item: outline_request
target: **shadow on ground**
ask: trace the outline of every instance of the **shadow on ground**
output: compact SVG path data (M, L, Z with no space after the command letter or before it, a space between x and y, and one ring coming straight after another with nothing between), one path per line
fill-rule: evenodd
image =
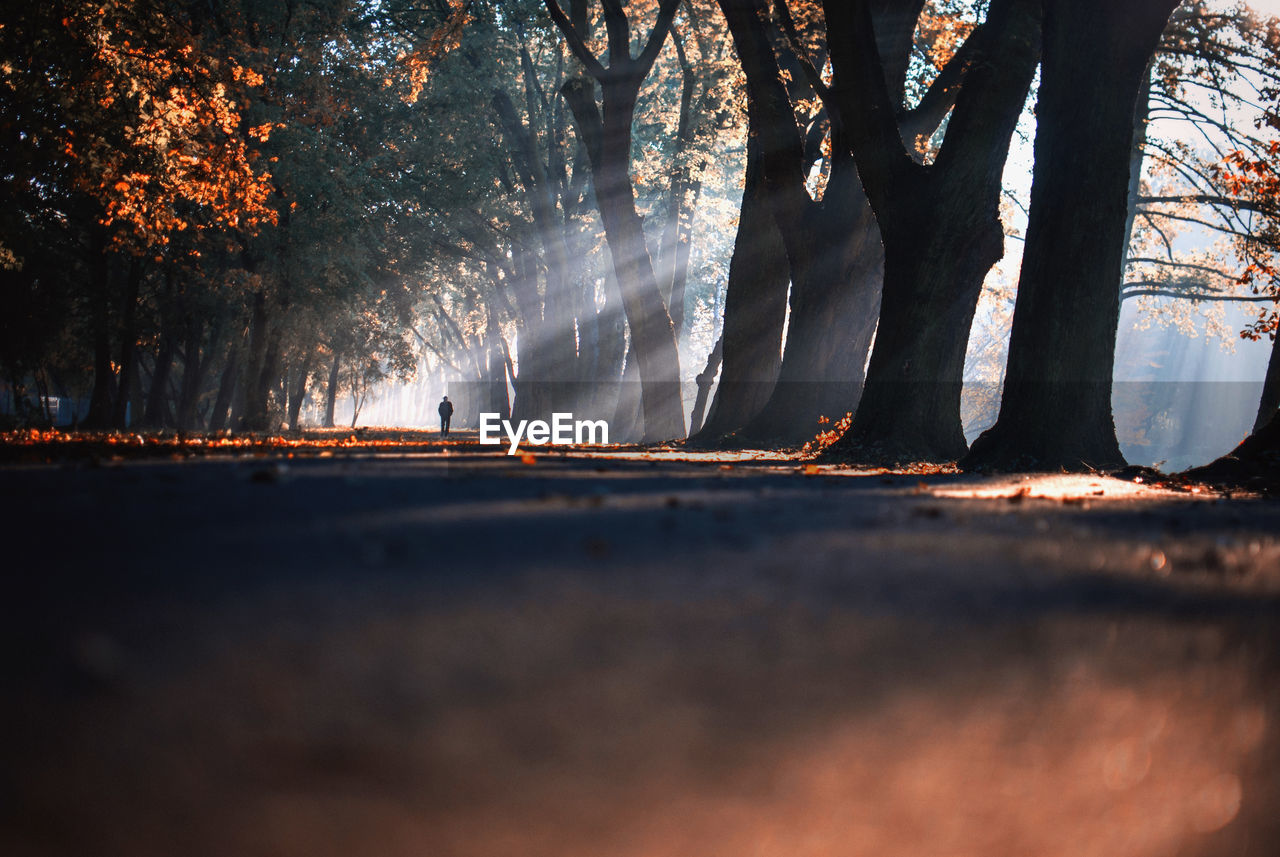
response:
M1164 490L1104 477L985 477L848 472L776 460L654 453L540 454L528 463L464 446L414 449L248 450L190 458L85 456L0 469L0 512L12 574L4 621L6 686L0 848L7 855L929 855L1263 855L1280 840L1280 681L1280 504Z

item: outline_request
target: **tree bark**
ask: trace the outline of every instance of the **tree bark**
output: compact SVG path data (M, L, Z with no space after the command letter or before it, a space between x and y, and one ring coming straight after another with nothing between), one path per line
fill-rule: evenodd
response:
M282 320L286 307L283 302L277 301L273 312L269 312L269 297L261 290L255 293L252 312L250 360L247 367L244 409L240 429L253 432L269 431L277 427L273 425L272 399L271 390L280 379Z
M656 262L656 273L658 285L669 313L678 342L684 323L684 297L686 271L681 269L682 260L687 271L688 255L680 253L681 239L691 217L686 202L692 191L691 147L694 141L693 104L696 77L687 57L680 36L673 30L671 38L676 51L681 73L681 85L677 124L667 200L666 215Z
M976 38L943 145L932 165L918 164L903 145L903 129L886 86L867 2L844 4L829 0L825 4L837 82L832 92L849 135L861 178L878 220L885 252L884 285L879 325L862 395L849 430L827 451L830 457L867 463L956 460L967 451L960 416L960 397L967 340L984 278L1003 253L1003 232L998 209L1003 167L1039 56L1040 12L1039 0L994 0Z
M491 304L486 311L486 376L485 381L488 392L485 411L498 414L503 420L510 417L510 404L506 378L507 368L501 331L497 322L497 314Z
M604 9L609 41L610 67L601 66L555 0L546 0L547 8L584 67L600 84L602 99L600 110L584 78L571 79L563 88L591 164L596 199L631 334L640 381L645 441L656 442L686 435L680 384L680 364L674 329L658 287L630 177L632 128L638 92L667 36L678 0L661 0L655 25L638 59L631 56L629 24L620 4L606 3Z
M726 292L722 336L723 365L720 381L705 424L690 437L696 445L711 444L744 426L762 410L776 383L780 365L789 278L786 250L774 218L771 191L765 181L762 135L752 126L759 121L749 105L746 177L737 233Z
M1136 102L1145 69L1177 0L1136 0L1121 7L1104 0L1050 0L1045 5L1044 50L1030 215L1000 414L995 425L979 438L963 464L966 468L1082 470L1123 465L1111 410L1112 379L1126 220Z
M767 263L758 282L749 267L736 282L731 269L725 324L725 367L716 404L701 439L736 431L733 443L797 443L815 434L820 416L844 413L855 405L879 298L879 243L851 159L836 140L828 188L820 204L811 199L805 187L806 147L796 123L788 80L795 86L796 73L784 74L776 57L765 0L722 0L721 6L747 80L749 133L748 168L753 168L751 141L757 144L760 204L771 212L788 271L775 278ZM743 295L762 330L739 336L730 310L741 303L739 287L756 294ZM791 281L791 313L785 351L780 360L772 352L778 347L782 331L787 272ZM751 242L753 230L769 235L746 216L754 198L745 192L739 237ZM778 249L766 242L746 247L745 265L759 264ZM756 377L740 387L739 365ZM739 397L739 408L721 407ZM756 178L748 174L748 190Z
M696 436L701 427L709 393L722 364L724 337L722 333L717 340L710 354L705 368L696 378L697 393L690 418L690 436Z
M1280 335L1276 335L1272 342L1272 347L1267 370L1260 399L1259 407L1253 428L1253 432L1258 432L1275 416L1280 408Z
M785 349L775 386L761 412L738 432L744 441L801 443L819 432L821 417L835 422L857 408L864 382L864 370L881 305L884 257L879 230L851 164L839 153L823 200L804 222L809 225L803 241L790 241L791 276L790 315Z
M881 236L853 162L849 135L834 94L820 79L821 60L805 59L784 4L778 6L790 46L768 21L768 4L762 0L722 0L721 5L746 76L752 130L770 149L764 162L775 220L785 246L791 280L790 317L784 354L767 402L737 432L734 443L800 443L815 435L821 417L838 419L858 406L864 377L864 369L879 315L884 266ZM875 40L883 60L873 75L881 80L888 100L900 106L915 27L923 0L873 0L870 13L875 22ZM913 146L917 134L933 132L949 110L973 49L967 41L914 110L901 110L901 136ZM811 200L804 184L822 136L818 123L802 138L796 125L793 101L817 94L832 119L832 150L828 185L820 201ZM725 361L727 375L734 349L727 337Z

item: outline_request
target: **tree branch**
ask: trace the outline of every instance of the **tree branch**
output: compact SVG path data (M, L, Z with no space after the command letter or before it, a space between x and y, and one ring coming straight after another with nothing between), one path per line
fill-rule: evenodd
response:
M680 0L662 0L654 28L644 49L635 62L633 72L643 78L647 76L659 54L677 10Z
M830 113L830 105L826 102L829 89L822 81L821 75L815 65L803 50L803 45L786 0L774 0L774 6L782 25L782 29L789 43L796 61L801 67L807 82Z
M591 52L580 35L556 0L544 0L544 4L553 21L561 31L574 54L583 65L589 75L598 80L602 80L607 74L607 70Z
M1197 302L1270 302L1277 299L1273 296L1235 295L1216 293L1194 293L1165 288L1143 281L1126 283L1122 286L1121 301L1143 296L1157 296L1191 300Z
M919 167L903 147L895 110L890 99L885 81L869 3L865 0L822 0L827 23L829 48L836 76L835 84L830 90L840 108L839 115L831 114L850 136L865 189L878 215L888 209L890 200L914 184Z

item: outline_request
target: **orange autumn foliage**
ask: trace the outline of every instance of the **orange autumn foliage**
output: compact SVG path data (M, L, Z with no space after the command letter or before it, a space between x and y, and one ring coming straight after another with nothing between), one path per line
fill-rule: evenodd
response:
M71 37L84 45L91 61L86 81L67 96L68 108L77 121L65 130L62 149L72 167L72 179L77 189L97 200L101 208L100 224L109 228L115 246L140 255L169 243L171 234L189 229L255 229L278 218L269 200L273 189L269 173L256 167L249 139L265 140L270 126L242 129L242 104L235 95L262 83L262 75L231 60L202 55L189 44L174 44L175 32L135 30L139 20L122 0L93 9L79 9L61 21Z

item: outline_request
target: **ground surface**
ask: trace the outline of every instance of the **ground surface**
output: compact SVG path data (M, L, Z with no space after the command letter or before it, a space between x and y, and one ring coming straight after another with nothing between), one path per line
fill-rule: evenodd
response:
M73 453L6 449L0 470L5 698L0 717L0 853L7 855L308 855L626 855L930 855L1277 855L1280 843L1280 502L1163 489L1104 477L856 474L790 462L642 453L514 458L422 443L412 447L227 449L182 460L85 447Z

